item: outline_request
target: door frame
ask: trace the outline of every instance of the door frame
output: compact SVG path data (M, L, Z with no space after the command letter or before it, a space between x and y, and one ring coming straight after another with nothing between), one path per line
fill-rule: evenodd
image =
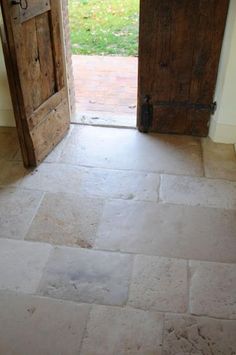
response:
M65 39L63 48L64 50L64 56L66 75L66 84L70 106L70 113L73 113L75 110L75 101L74 82L71 50L70 39L69 12L68 14L68 0L60 0L61 8L61 14L60 21L61 29L64 34L64 39ZM14 58L9 55L9 44L5 34L3 20L3 18L0 7L0 30L1 34L0 39L2 43L4 53L7 59L6 64L7 75L9 84L12 92L11 97L12 100L16 126L22 129L22 123L19 117L21 117L20 108L19 98L17 94L16 88L16 84L17 76L13 71L13 67ZM18 134L20 143L22 148L22 152L26 160L27 158L27 153L25 148L26 144L23 136ZM218 78L219 76L219 70L218 72Z

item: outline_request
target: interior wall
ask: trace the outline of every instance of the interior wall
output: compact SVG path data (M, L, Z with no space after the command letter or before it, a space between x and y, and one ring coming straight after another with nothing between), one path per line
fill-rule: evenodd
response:
M0 43L0 126L9 126L7 127L15 126L15 121L10 94L7 76L6 70L3 53L1 40ZM2 24L2 20L1 13L0 11L0 25Z
M236 143L236 0L231 0L225 33L221 57L217 83L215 94L215 99L218 107L216 112L211 121L210 130L209 134L213 141L224 143Z

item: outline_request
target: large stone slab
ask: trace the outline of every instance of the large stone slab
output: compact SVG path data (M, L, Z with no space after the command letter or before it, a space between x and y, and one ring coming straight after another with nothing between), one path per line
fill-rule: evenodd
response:
M48 242L52 244L70 245L78 246L84 248L91 248L94 240L103 209L103 200L93 199L81 198L76 195L72 194L59 193L55 194L50 193L46 193L38 211L33 221L30 229L25 239Z
M236 348L236 340L235 336L236 332L236 321L219 320L203 317L199 317L176 315L170 315L165 316L164 344L163 347L163 355L203 355L231 355L235 354Z
M228 262L236 262L236 211L211 208L186 206L166 204L157 204L149 202L121 201L111 201L106 203L103 215L95 243L95 248L161 256L188 259L206 260Z
M191 313L198 315L206 315L219 318L236 319L236 264L229 264L206 262L190 261L191 286L190 289L190 307Z
M163 202L181 204L195 206L202 206L219 208L232 209L236 209L236 182L232 182L223 180L189 177L169 175L162 175L161 178L160 194L160 198Z
M212 178L217 178L231 180L236 181L236 155L235 150L233 144L225 144L215 143L209 139L202 139L203 152L204 166L206 176Z
M179 313L187 311L188 305L187 267L187 261L183 260L173 259L151 256L139 255L135 257L132 278L129 295L129 305L146 310L153 310Z
M73 131L69 140L63 150L60 161L65 163L69 163L96 167L154 172L161 172L202 176L203 174L200 140L192 137L160 135L154 134L145 135L133 129L121 129L100 127L76 126Z
M159 174L132 171L93 168L86 170L86 174L82 181L80 195L95 197L106 199L110 198L114 199L135 200L152 201L156 202L158 198L158 194L160 179Z
M28 295L14 294L4 293L0 292L0 354L3 355L47 355L58 354L78 355L88 316L90 305L78 304L69 302L37 297Z
M135 354L161 355L163 323L163 315L153 312L145 312L141 310L137 310L126 308L120 308L100 306L93 306L90 316L81 351L81 355L118 355L137 355Z
M26 188L35 189L48 192L56 192L73 193L78 194L84 197L93 197L105 199L113 198L116 199L158 201L159 176L157 174L141 172L125 171L106 169L87 168L65 164L54 164L42 164L35 170L24 177L21 186Z
M0 188L0 238L23 239L27 233L30 226L32 220L39 206L43 196L43 193L39 191L28 190L12 188Z
M60 248L55 249L44 271L44 274L38 291L41 295L48 296L60 299L65 299L79 302L105 304L110 305L122 305L126 304L128 296L128 288L130 280L132 263L132 256L126 255L74 248Z
M0 186L19 186L21 183L24 176L26 175L27 171L24 167L22 162L15 161L11 161L3 160L4 159L0 160Z
M50 245L39 243L33 243L29 242L0 239L0 290L8 290L17 291L25 293L34 293L37 289L45 267L52 249Z
M32 189L36 189L41 191L52 192L78 193L81 190L80 185L85 172L78 167L69 165L53 163L43 163L31 172L29 172L27 176L25 176L22 182L21 187Z

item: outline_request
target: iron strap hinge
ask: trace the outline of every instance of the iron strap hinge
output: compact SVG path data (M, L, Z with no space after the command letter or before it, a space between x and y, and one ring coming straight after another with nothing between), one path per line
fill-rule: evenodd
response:
M157 101L153 104L156 106L160 106L170 108L182 108L198 110L203 111L208 111L212 114L214 114L216 111L217 107L217 103L215 102L214 102L211 104L192 103L186 101L184 102L177 102L161 101Z
M153 117L153 106L150 101L151 99L152 98L148 95L147 94L144 98L143 103L141 107L141 120L140 124L141 124L140 130L144 133L147 133L152 125Z

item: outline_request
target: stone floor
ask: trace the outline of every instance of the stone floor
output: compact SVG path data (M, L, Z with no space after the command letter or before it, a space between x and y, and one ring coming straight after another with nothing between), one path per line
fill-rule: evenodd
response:
M136 127L137 93L138 59L134 57L95 56L75 55L72 57L75 88L76 106L76 113L71 120L75 123L79 123L93 125L131 127Z
M32 171L26 171L22 166L15 131L11 129L0 129L0 349L0 355L136 355L236 355L236 158L233 146L212 143L209 139L161 135L143 135L133 129L118 129L72 125L70 133L39 167Z

